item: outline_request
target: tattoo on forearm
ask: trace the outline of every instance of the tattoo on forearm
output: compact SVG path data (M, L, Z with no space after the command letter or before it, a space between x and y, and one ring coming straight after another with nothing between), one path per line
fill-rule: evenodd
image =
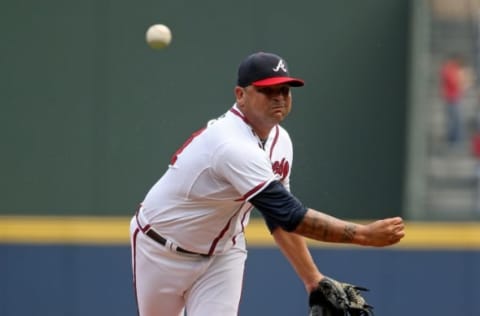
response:
M328 239L332 237L330 235L331 229L329 220L325 218L321 218L316 216L313 216L309 218L309 220L310 224L305 227L305 233L309 236L314 238L317 239L325 241L331 241Z
M357 228L355 224L349 223L345 223L329 216L318 212L308 214L297 228L296 232L303 236L326 242L335 242L352 243L355 237Z
M353 241L354 237L356 233L356 226L352 224L347 224L344 229L341 241L344 242L349 242Z
M318 232L316 231L321 231L323 228L323 223L318 218L314 217L312 217L312 222L310 234L314 235Z
M323 222L322 229L323 229L322 238L323 240L327 241L329 237L330 225L329 221L325 219Z

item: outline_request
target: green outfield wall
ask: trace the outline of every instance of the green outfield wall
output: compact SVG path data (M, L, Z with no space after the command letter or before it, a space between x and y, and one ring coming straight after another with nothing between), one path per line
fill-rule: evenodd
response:
M133 212L147 190L166 169L170 156L187 137L211 118L220 115L232 105L236 68L243 56L260 50L276 52L287 59L292 74L306 79L306 87L294 91L294 110L284 124L290 131L295 147L292 183L293 192L308 205L343 217L368 218L401 213L406 104L409 1L398 0L332 1L157 1L115 1L95 0L73 1L48 0L43 2L27 1L3 1L0 5L0 28L2 33L0 67L0 133L1 141L0 170L1 214L32 215L127 215ZM148 25L163 22L171 27L173 34L172 46L163 51L153 51L145 44L144 35Z

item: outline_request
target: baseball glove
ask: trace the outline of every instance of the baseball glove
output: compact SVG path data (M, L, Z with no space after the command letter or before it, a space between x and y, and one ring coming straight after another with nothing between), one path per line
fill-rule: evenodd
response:
M342 283L330 278L324 277L319 283L316 289L311 292L309 296L309 316L373 316L373 307L367 303L360 293L360 291L368 291L368 289L346 283Z

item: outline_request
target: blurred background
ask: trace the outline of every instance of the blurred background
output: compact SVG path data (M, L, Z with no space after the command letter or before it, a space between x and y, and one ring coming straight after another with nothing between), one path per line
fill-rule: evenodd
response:
M143 0L139 2L96 0L72 1L3 0L0 4L0 121L0 316L47 315L136 315L131 278L128 221L150 187L166 169L171 155L191 133L232 107L237 65L251 52L266 51L277 53L287 60L291 74L306 80L305 87L293 91L293 111L284 123L292 138L295 152L291 189L305 204L342 218L361 221L390 216L402 216L407 222L407 237L400 245L385 250L311 243L312 253L321 270L328 275L373 289L366 296L378 315L479 315L480 259L480 0L419 0L309 1L305 3L286 1L161 1ZM301 282L273 244L257 213L247 232L250 248L239 315L307 315L307 297ZM154 52L145 43L146 28L158 22L170 26L173 36L170 47Z

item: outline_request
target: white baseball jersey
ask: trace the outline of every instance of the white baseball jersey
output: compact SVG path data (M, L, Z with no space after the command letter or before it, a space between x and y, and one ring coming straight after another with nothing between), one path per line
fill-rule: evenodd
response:
M248 201L274 180L280 180L289 191L289 179L292 162L292 143L287 131L278 125L272 130L264 145L254 132L235 104L227 113L217 119L210 121L206 127L196 132L174 155L167 171L150 190L142 203L139 215L143 223L148 223L155 231L175 245L194 252L212 255L222 253L233 247L243 237L244 229L249 220L250 212L253 207Z

